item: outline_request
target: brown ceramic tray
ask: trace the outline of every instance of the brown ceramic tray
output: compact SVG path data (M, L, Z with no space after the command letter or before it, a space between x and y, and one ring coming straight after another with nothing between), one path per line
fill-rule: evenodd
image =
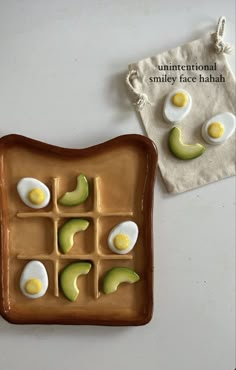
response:
M135 325L143 325L151 320L153 306L153 267L152 222L153 193L157 154L154 144L146 137L139 135L125 135L86 149L66 149L50 145L18 135L9 135L0 139L0 218L1 224L0 267L0 313L8 322L26 324L30 323L57 324ZM30 300L22 294L19 288L19 280L24 267L30 260L40 260L46 268L49 279L49 286L45 295L39 299ZM52 195L50 204L42 210L33 210L22 203L16 191L16 184L22 177L35 177L48 186ZM92 261L92 268L89 274L78 279L80 294L76 302L69 302L60 291L58 276L61 270L69 263L80 260ZM118 255L111 252L107 244L107 238L110 231L116 224L126 220L133 220L139 226L139 235L136 245L130 253L125 255ZM66 255L59 253L57 236L58 228L65 220L74 217L81 217L90 221L90 227L84 232L76 234L74 247ZM141 276L140 281L134 284L121 284L116 293L104 295L101 290L101 283L105 273L111 268L118 266L126 266L134 269ZM64 207L58 205L58 198L66 191L75 187L75 177L83 172L89 181L90 195L86 202L77 207Z

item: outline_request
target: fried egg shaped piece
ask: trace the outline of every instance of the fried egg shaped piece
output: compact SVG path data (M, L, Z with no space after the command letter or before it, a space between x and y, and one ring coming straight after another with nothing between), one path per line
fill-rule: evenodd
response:
M224 143L227 140L232 136L235 131L235 117L232 113L228 112L224 112L214 116L202 125L202 136L205 141L209 144L216 145Z
M138 236L138 231L139 233L138 227L136 223L132 221L125 221L115 226L110 232L108 238L108 245L112 252L119 254L126 254L130 252L132 250L136 243Z
M34 260L27 263L22 272L20 280L20 289L23 294L27 297L31 299L36 299L42 297L46 292L48 288L48 275L45 266L39 261Z
M35 209L40 209L45 207L49 204L50 200L50 192L48 188L45 184L38 180L34 178L26 177L28 178L22 178L17 184L17 191L23 203L29 207Z
M192 100L191 96L186 90L182 89L177 89L175 90L170 92L167 96L165 100L163 113L164 119L168 122L172 124L176 124L182 120L187 116L191 109L192 105Z

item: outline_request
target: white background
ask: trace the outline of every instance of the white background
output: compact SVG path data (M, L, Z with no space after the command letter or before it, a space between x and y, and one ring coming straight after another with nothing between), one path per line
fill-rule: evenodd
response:
M174 2L151 0L94 1L70 0L0 0L0 136L10 133L18 133L65 147L86 147L125 133L144 133L126 95L124 77L128 63L133 62L202 36L206 32L214 29L219 16L224 15L228 18L226 39L234 43L234 1L197 1L179 0ZM112 370L128 369L143 370L233 370L235 366L234 359L234 263L235 259L234 242L235 204L234 177L178 196L168 195L158 174L155 189L154 230L155 264L155 308L154 317L150 324L144 327L127 328L54 326L12 326L0 318L0 368L7 370L49 369ZM230 56L230 62L233 67L234 58Z

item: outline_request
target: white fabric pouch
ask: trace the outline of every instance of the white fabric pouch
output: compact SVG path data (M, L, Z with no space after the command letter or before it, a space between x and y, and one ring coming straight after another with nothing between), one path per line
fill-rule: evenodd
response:
M235 175L235 133L221 145L212 145L205 142L202 137L201 132L202 125L212 117L224 112L229 112L235 114L235 79L227 62L225 54L230 52L230 45L223 42L225 18L221 17L218 23L216 33L207 35L200 39L160 54L155 57L151 57L129 65L129 70L126 80L133 102L140 115L147 134L155 143L158 149L159 157L159 168L168 191L172 193L180 193L231 176ZM199 143L205 146L205 152L197 158L190 160L180 160L171 153L168 146L168 136L173 125L167 122L163 115L163 108L166 97L173 89L184 89L189 93L192 99L192 106L190 112L178 124L182 132L182 139L186 144Z

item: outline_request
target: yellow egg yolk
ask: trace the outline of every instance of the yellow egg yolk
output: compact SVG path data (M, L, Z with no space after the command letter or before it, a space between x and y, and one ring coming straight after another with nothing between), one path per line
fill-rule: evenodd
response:
M38 205L42 204L45 199L45 195L43 191L41 189L37 188L33 189L28 193L28 198L32 204Z
M129 235L123 234L117 234L114 239L113 241L115 246L118 250L124 250L128 249L128 248L130 245L130 240L128 236Z
M185 107L188 102L188 97L185 93L181 92L177 92L172 98L172 102L175 106L180 107Z
M224 125L222 123L218 122L215 122L211 123L208 127L208 133L210 137L215 138L219 138L223 136L224 132Z
M25 290L28 294L32 295L37 294L42 290L42 282L38 279L34 279L36 278L32 279L31 279L26 282L25 286Z

